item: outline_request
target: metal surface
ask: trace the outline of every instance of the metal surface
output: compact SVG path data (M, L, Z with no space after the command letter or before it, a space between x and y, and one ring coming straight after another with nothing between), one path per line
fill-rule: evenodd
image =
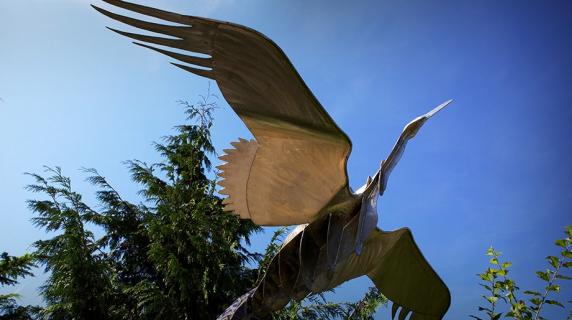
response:
M423 257L408 228L386 233L377 228L377 199L384 193L389 175L401 157L408 142L428 119L452 101L447 101L430 112L415 119L406 126L388 157L374 176L354 194L349 188L346 165L351 148L351 141L339 128L316 99L280 48L269 39L250 28L226 22L168 12L123 1L104 0L107 4L178 25L152 23L116 14L94 6L96 10L111 18L140 29L168 36L162 37L111 30L136 40L136 44L153 50L185 63L175 65L194 74L216 80L224 97L255 137L252 141L241 139L220 158L227 163L220 165L226 210L262 225L300 225L288 236L267 270L265 276L258 286L236 300L218 319L243 319L267 317L270 313L283 307L292 299L300 300L312 292L322 292L361 275L368 275L379 289L393 302L392 317L415 319L441 319L450 305L449 290ZM182 50L187 53L174 52L150 44Z

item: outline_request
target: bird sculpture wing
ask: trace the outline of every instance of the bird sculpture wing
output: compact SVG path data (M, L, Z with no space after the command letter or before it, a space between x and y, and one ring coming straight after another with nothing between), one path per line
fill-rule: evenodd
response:
M387 298L393 302L392 309L392 318L401 320L410 315L409 320L435 320L442 319L450 305L450 294L448 288L423 256L413 238L411 231L407 227L391 232L385 232L378 229L374 230L364 244L363 250L360 255L352 254L336 268L335 276L330 285L336 286L343 282L365 274L373 281L376 286Z
M263 318L272 312L281 309L292 299L299 300L312 292L322 292L332 289L349 280L366 275L373 281L375 285L392 303L392 319L429 320L441 320L450 306L450 294L447 287L423 256L415 242L408 227L389 232L384 232L377 228L373 230L366 241L360 254L351 253L343 258L332 268L327 262L327 247L323 238L324 223L317 225L313 223L307 226L301 226L293 231L269 265L264 278L258 286L250 292L248 297L230 307L221 319L241 319L242 314L253 314ZM346 240L355 238L355 230L357 226L357 219L352 219L347 229L339 235ZM347 247L350 241L343 241ZM251 304L244 303L250 298Z
M220 192L229 196L225 201L225 209L261 225L290 225L311 222L323 207L343 188L348 188L346 164L351 148L350 140L333 121L311 92L286 56L276 44L259 32L240 25L198 17L177 14L118 0L103 0L107 3L130 11L179 25L153 23L113 13L94 6L96 10L109 17L131 26L166 36L155 36L111 30L135 40L138 45L148 48L180 61L185 64L172 63L187 71L216 81L225 99L253 134L256 140L242 140L231 144L235 147L220 158L227 163L220 167L223 188ZM176 53L153 45L178 49Z

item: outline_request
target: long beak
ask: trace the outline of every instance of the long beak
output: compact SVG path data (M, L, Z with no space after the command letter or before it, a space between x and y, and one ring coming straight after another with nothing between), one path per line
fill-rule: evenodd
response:
M426 119L428 119L444 108L452 102L453 102L453 99L451 99L447 101L434 108L434 109L422 116L423 117Z

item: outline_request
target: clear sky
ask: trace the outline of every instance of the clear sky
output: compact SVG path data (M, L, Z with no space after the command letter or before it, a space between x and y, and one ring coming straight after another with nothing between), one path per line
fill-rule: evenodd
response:
M389 182L379 208L379 227L386 230L409 226L425 256L452 291L452 305L446 319L461 319L475 313L482 292L475 274L484 270L488 261L484 253L490 244L500 249L513 264L513 274L522 289L542 289L533 276L535 270L545 268L544 256L556 253L553 242L572 221L572 1L333 1L141 0L145 4L168 10L236 22L255 28L274 40L287 54L311 90L354 143L349 163L350 184L358 188L369 174L373 174L407 122L451 97L456 102L429 121L410 144ZM106 30L104 25L120 26L92 10L87 0L1 0L0 5L0 121L0 250L16 255L29 251L31 242L46 236L30 224L31 214L24 201L33 196L22 188L32 181L22 172L42 172L42 165L60 165L73 180L76 189L93 200L92 191L78 168L95 167L134 202L138 187L131 182L123 161L136 158L150 163L159 159L150 143L171 132L173 126L182 123L184 115L176 100L194 101L208 88L208 81L168 65L169 58L133 45L128 40ZM239 137L251 137L249 132L221 98L213 134L219 152ZM335 293L335 300L355 300L370 284L366 277L345 284ZM38 302L36 290L44 276L25 281L18 290L24 295L23 302ZM254 248L260 250L266 246L270 231L254 239ZM564 283L563 302L572 297L572 283ZM547 317L564 318L559 312L549 312Z

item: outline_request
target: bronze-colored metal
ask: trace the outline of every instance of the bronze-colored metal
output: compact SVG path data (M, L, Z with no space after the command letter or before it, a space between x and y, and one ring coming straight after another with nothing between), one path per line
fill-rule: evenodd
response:
M286 56L276 44L255 30L236 24L198 17L177 14L118 0L103 0L108 4L178 25L152 23L116 14L94 6L96 10L113 19L138 28L167 36L163 37L131 33L110 29L122 35L136 40L135 44L154 50L184 63L175 65L194 74L216 80L225 99L254 135L255 140L234 142L221 158L226 163L220 166L222 193L228 195L224 202L226 210L262 225L298 225L286 239L258 286L236 300L218 319L236 319L261 318L283 307L292 299L302 299L312 292L322 292L361 275L368 275L379 289L393 302L392 317L415 319L441 319L449 307L450 295L446 286L423 257L408 228L386 233L377 228L377 198L384 193L389 175L403 153L408 140L414 137L425 121L452 101L447 101L430 112L417 118L406 126L387 159L382 162L379 170L364 186L354 193L349 187L346 166L352 143L330 117L305 84ZM178 49L189 53L170 51L150 44Z

